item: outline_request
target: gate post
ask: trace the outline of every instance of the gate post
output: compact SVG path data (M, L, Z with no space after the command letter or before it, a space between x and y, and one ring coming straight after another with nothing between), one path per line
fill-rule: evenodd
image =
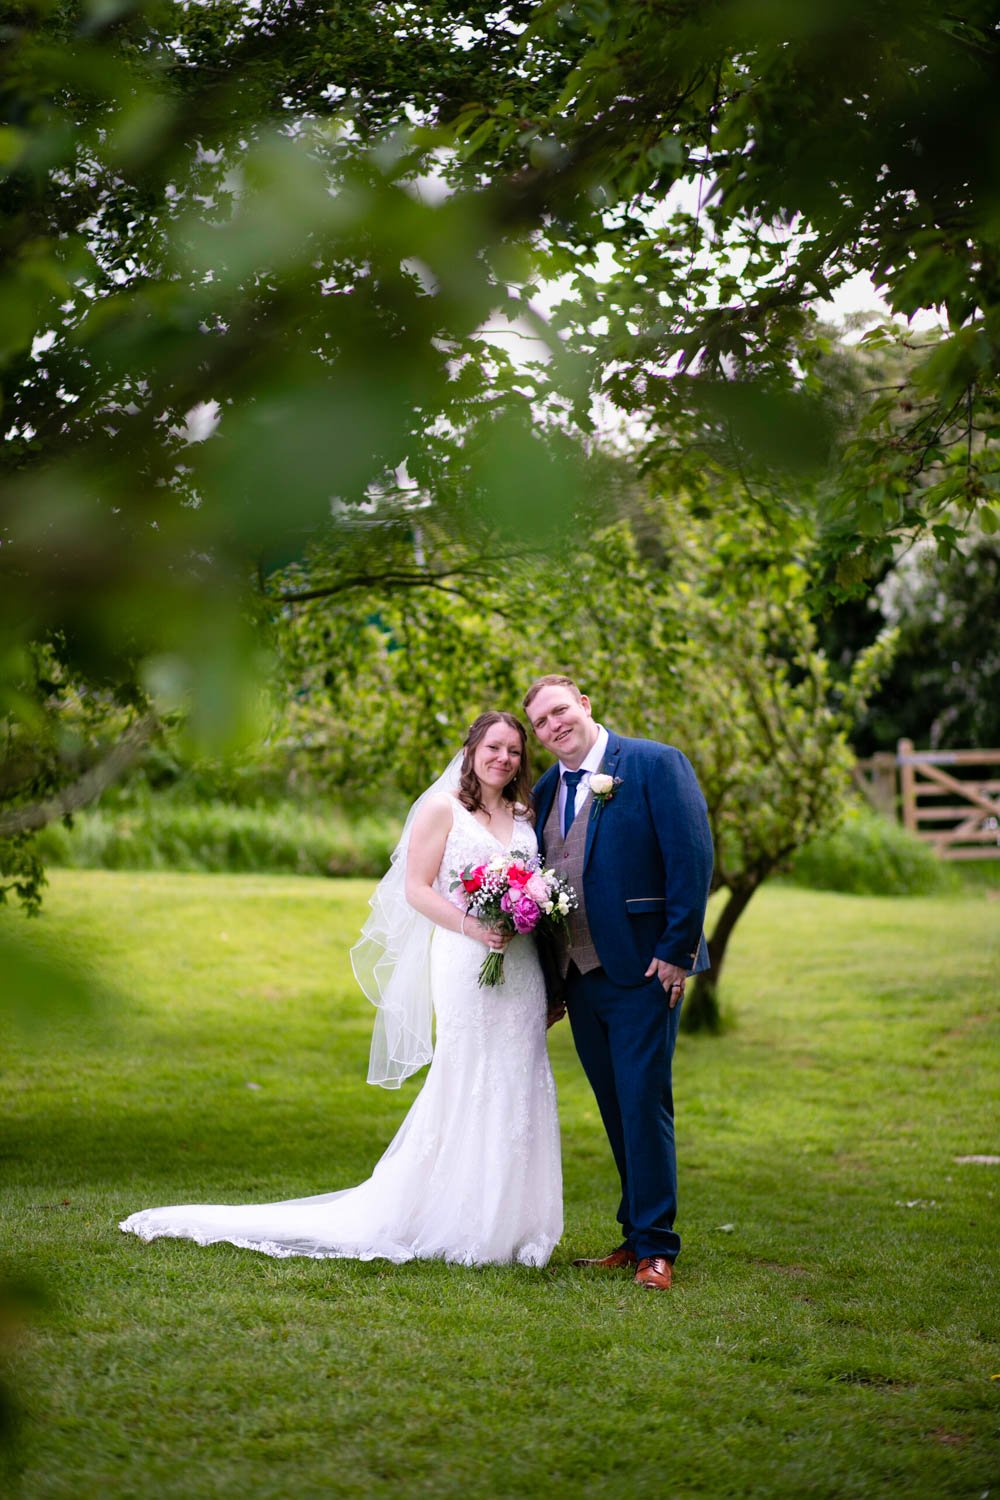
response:
M897 759L900 771L900 786L902 818L904 827L915 834L918 830L916 788L916 778L911 758L914 752L913 742L908 739L899 739L897 746Z
M890 752L878 752L872 756L871 799L874 806L889 820L893 822L897 821L897 756Z

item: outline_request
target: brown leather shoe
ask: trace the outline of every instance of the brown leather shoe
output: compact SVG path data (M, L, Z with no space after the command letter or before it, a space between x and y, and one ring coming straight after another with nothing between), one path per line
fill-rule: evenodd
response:
M574 1260L573 1265L579 1267L595 1267L603 1269L617 1269L637 1265L637 1258L634 1252L628 1247L624 1246L601 1258L583 1258Z
M638 1267L634 1280L635 1284L651 1289L666 1290L672 1287L672 1264L666 1257L657 1256L643 1258L638 1263Z

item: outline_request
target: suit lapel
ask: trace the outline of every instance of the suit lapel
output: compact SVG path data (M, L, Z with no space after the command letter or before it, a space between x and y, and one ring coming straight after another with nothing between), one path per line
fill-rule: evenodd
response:
M585 871L591 854L598 826L604 813L603 804L593 797L588 824L583 866ZM608 744L601 767L601 772L612 776L616 776L622 747L619 736L609 732Z
M559 769L557 764L545 773L538 784L535 797L536 833L541 851L544 858L544 830L559 783Z

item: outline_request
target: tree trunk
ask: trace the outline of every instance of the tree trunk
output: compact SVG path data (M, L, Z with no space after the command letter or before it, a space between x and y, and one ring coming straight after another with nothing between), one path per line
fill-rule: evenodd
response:
M688 1032L707 1031L717 1034L721 1025L718 991L720 976L728 943L737 922L749 903L759 883L755 881L732 888L708 940L711 967L693 979L690 994L685 998L681 1018L681 1028Z

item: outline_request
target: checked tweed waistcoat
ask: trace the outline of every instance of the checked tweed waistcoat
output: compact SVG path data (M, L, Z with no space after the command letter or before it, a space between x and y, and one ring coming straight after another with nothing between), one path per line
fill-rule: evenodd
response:
M556 929L555 942L561 976L566 976L571 959L582 974L602 966L595 949L586 913L583 879L583 869L587 832L592 806L592 798L589 789L578 809L568 835L564 840L560 827L559 796L554 797L549 815L544 828L545 861L547 865L566 878L576 893L579 905L568 914L567 924Z

